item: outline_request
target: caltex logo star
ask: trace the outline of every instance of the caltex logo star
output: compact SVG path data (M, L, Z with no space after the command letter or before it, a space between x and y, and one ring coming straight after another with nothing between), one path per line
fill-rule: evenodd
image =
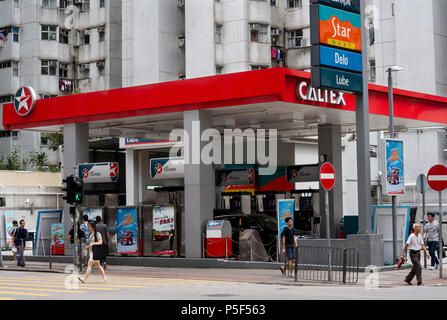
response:
M156 164L155 168L157 173L157 174L161 174L163 170L163 168L161 164Z
M14 104L15 102L15 109L17 114L21 116L25 116L29 114L32 110L35 104L36 98L36 96L33 89L29 87L24 87L20 89L19 89L16 94Z
M117 176L119 171L118 168L118 164L116 163L112 163L110 167L110 169L109 173L111 178L113 178Z

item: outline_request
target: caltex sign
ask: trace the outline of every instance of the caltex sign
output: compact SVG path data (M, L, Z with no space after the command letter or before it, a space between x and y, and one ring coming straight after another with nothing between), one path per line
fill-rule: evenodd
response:
M14 105L16 113L21 116L26 116L31 113L35 105L37 99L37 95L32 87L27 86L22 88L21 88L17 91L14 102Z
M114 162L109 162L107 163L91 163L81 164L78 166L78 170L79 178L85 183L104 183L117 182L119 177L119 167L118 163Z

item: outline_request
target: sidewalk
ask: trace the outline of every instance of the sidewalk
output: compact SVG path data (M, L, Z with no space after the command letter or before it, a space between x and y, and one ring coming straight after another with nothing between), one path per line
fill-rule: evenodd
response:
M331 283L319 281L301 281L295 282L293 278L287 278L283 277L279 269L274 270L270 269L234 269L212 268L167 268L140 266L108 265L106 272L108 275L136 277L151 277L205 280L214 280L236 282L244 282L260 284L300 286L343 286L343 283ZM68 263L53 263L51 270L47 262L28 262L26 267L19 267L11 261L3 261L4 268L0 268L0 273L2 270L9 271L47 272L60 273L64 273L66 267L72 265ZM402 281L410 270L408 265L406 269L398 269L387 271L382 271L378 272L379 287L383 288L406 285ZM444 279L439 279L439 270L430 271L429 269L423 269L423 277L425 286L447 286L447 266L445 263L444 268ZM365 281L370 274L363 272L359 272L359 281L355 284L347 284L344 286L364 286Z

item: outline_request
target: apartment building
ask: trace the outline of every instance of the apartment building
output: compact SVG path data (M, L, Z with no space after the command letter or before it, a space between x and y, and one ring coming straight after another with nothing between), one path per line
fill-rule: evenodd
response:
M121 1L88 0L0 0L0 104L12 102L17 91L20 87L28 85L34 88L39 98L47 98L82 92L88 92L122 87L121 38ZM49 158L57 162L59 157L47 150L45 136L38 132L15 131L11 133L5 133L0 140L0 145L8 145L19 150L21 157L29 157L29 150L44 151L49 153ZM24 147L24 143L15 144L14 137L27 142L31 146ZM1 152L8 154L8 150L2 148Z

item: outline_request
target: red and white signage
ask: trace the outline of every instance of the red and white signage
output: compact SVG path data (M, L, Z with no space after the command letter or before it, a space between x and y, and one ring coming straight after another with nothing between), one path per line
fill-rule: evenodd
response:
M429 171L427 175L427 180L429 185L433 190L438 191L442 191L446 189L447 187L447 168L443 165L434 165Z
M35 105L37 99L37 95L32 87L27 86L22 88L21 88L17 91L14 102L14 105L16 113L21 116L27 116L33 109Z
M335 183L335 172L333 166L328 162L326 162L321 166L320 171L320 181L323 188L328 191L332 189Z

